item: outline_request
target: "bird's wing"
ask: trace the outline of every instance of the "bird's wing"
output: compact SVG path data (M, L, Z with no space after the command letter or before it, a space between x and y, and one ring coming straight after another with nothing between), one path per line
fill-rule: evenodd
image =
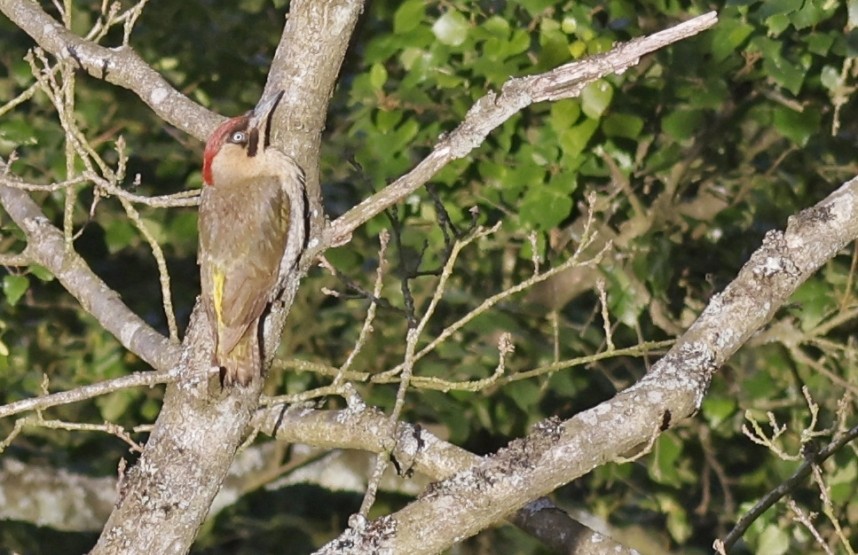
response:
M252 182L236 186L241 190L240 198L225 199L231 207L240 206L234 220L221 222L223 240L216 250L222 254L214 264L212 275L215 306L219 308L219 351L227 353L232 350L251 325L259 319L265 309L272 290L277 284L280 262L287 243L289 220L289 198L284 193L277 178L255 178Z

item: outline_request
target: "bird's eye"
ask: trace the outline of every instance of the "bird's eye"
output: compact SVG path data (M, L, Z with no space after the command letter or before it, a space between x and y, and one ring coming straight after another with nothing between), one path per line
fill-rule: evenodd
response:
M230 137L230 142L238 144L242 144L246 142L247 136L244 131L234 131Z

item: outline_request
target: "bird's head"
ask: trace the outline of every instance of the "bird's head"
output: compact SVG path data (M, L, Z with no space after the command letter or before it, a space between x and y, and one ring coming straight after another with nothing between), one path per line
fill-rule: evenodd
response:
M261 99L253 110L243 115L232 118L223 123L215 130L207 141L204 153L203 174L204 184L211 186L224 180L238 180L252 177L261 171L260 156L270 145L270 132L273 113L283 95L282 90Z

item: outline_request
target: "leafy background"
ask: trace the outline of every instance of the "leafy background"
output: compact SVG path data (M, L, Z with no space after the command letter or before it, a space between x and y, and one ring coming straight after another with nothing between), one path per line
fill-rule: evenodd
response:
M334 217L414 166L444 133L455 128L475 100L513 76L543 71L715 8L721 20L714 29L641 61L640 66L587 87L580 99L538 104L510 119L467 159L445 168L430 187L360 229L351 242L326 254L343 279L316 269L307 277L287 323L282 355L336 366L346 359L358 335L375 273L380 230L397 230L375 329L353 369L377 374L401 362L408 318L400 287L407 281L419 313L433 292L448 248L439 217L450 221L449 233L501 222L501 230L468 248L426 336L431 337L486 298L532 275L534 255L551 267L573 253L586 212L586 195L594 193L598 236L615 244L596 273L574 272L507 300L477 319L419 363L416 374L461 381L488 377L495 370L499 334L511 332L517 350L507 363L510 373L605 350L606 340L595 282L604 279L616 346L675 338L734 275L769 230L784 227L788 216L824 197L856 172L854 88L858 3L817 0L730 1L379 1L368 5L336 91L323 144L322 177L327 212ZM809 416L801 388L805 384L820 407L821 425L830 426L845 383L855 388L854 315L826 324L855 307L854 252L836 258L802 287L765 338L746 347L717 376L698 416L659 438L650 454L632 464L606 465L555 492L557 503L607 520L627 543L647 552L708 552L750 505L793 471L797 462L785 462L741 434L746 412L763 420L770 409L789 428L783 447L795 453ZM131 39L135 50L189 97L226 115L241 113L259 98L287 2L246 0L233 4L195 0L147 5ZM44 269L4 269L0 324L0 403L34 396L46 374L54 391L147 369L83 312ZM642 376L658 352L642 357L616 357L474 392L414 390L403 418L433 426L451 440L477 453L490 453L549 415L568 417L610 397ZM117 137L124 137L130 154L128 188L140 173L135 193L157 195L200 187L201 145L163 123L129 93L81 75L78 85L76 118L99 151L110 157ZM194 550L198 553L308 552L337 533L360 504L360 495L299 486L247 495L207 525ZM167 332L155 265L148 247L114 199L102 199L90 218L91 190L83 188L76 208L77 248L103 279L155 328ZM0 118L0 156L18 155L14 171L44 184L65 179L64 137L46 96L40 94ZM112 475L119 457L134 458L115 437L32 428L14 442L6 453L92 475ZM185 326L198 291L195 209L139 209L168 257L177 318ZM52 410L50 415L70 421L135 425L155 421L162 390L138 389ZM765 513L746 535L740 552L813 552L819 546L779 508ZM97 535L59 533L24 523L0 522L0 547L27 553L85 551ZM34 81L24 55L32 42L5 19L0 19L0 98L10 100ZM827 466L840 525L853 532L858 521L855 450L838 454ZM537 543L511 527L499 527L465 543L461 553L542 553ZM269 393L298 392L327 383L330 378L279 368L269 380ZM84 32L94 23L100 2L76 2L73 30ZM361 385L367 402L390 409L396 385ZM33 194L50 218L61 222L64 196L61 192ZM21 234L2 214L2 252L22 250ZM378 515L401 507L409 498L387 493L373 509ZM795 496L809 511L821 511L818 494L810 484ZM798 343L788 343L776 330L795 332ZM842 380L839 386L817 368L819 364ZM112 32L101 43L117 45L122 36ZM341 292L339 298L321 294L323 286ZM14 423L0 420L3 437Z

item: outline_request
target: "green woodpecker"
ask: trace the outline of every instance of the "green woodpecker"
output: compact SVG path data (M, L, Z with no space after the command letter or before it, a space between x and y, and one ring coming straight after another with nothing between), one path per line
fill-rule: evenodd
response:
M211 327L214 347L212 362L220 368L222 385L249 384L255 376L261 376L262 364L260 320L265 310L280 290L281 281L297 264L307 243L309 215L303 171L295 160L270 144L272 114L284 92L262 99L252 112L228 120L214 131L205 147L203 169L204 184L199 209L199 252L202 298Z

